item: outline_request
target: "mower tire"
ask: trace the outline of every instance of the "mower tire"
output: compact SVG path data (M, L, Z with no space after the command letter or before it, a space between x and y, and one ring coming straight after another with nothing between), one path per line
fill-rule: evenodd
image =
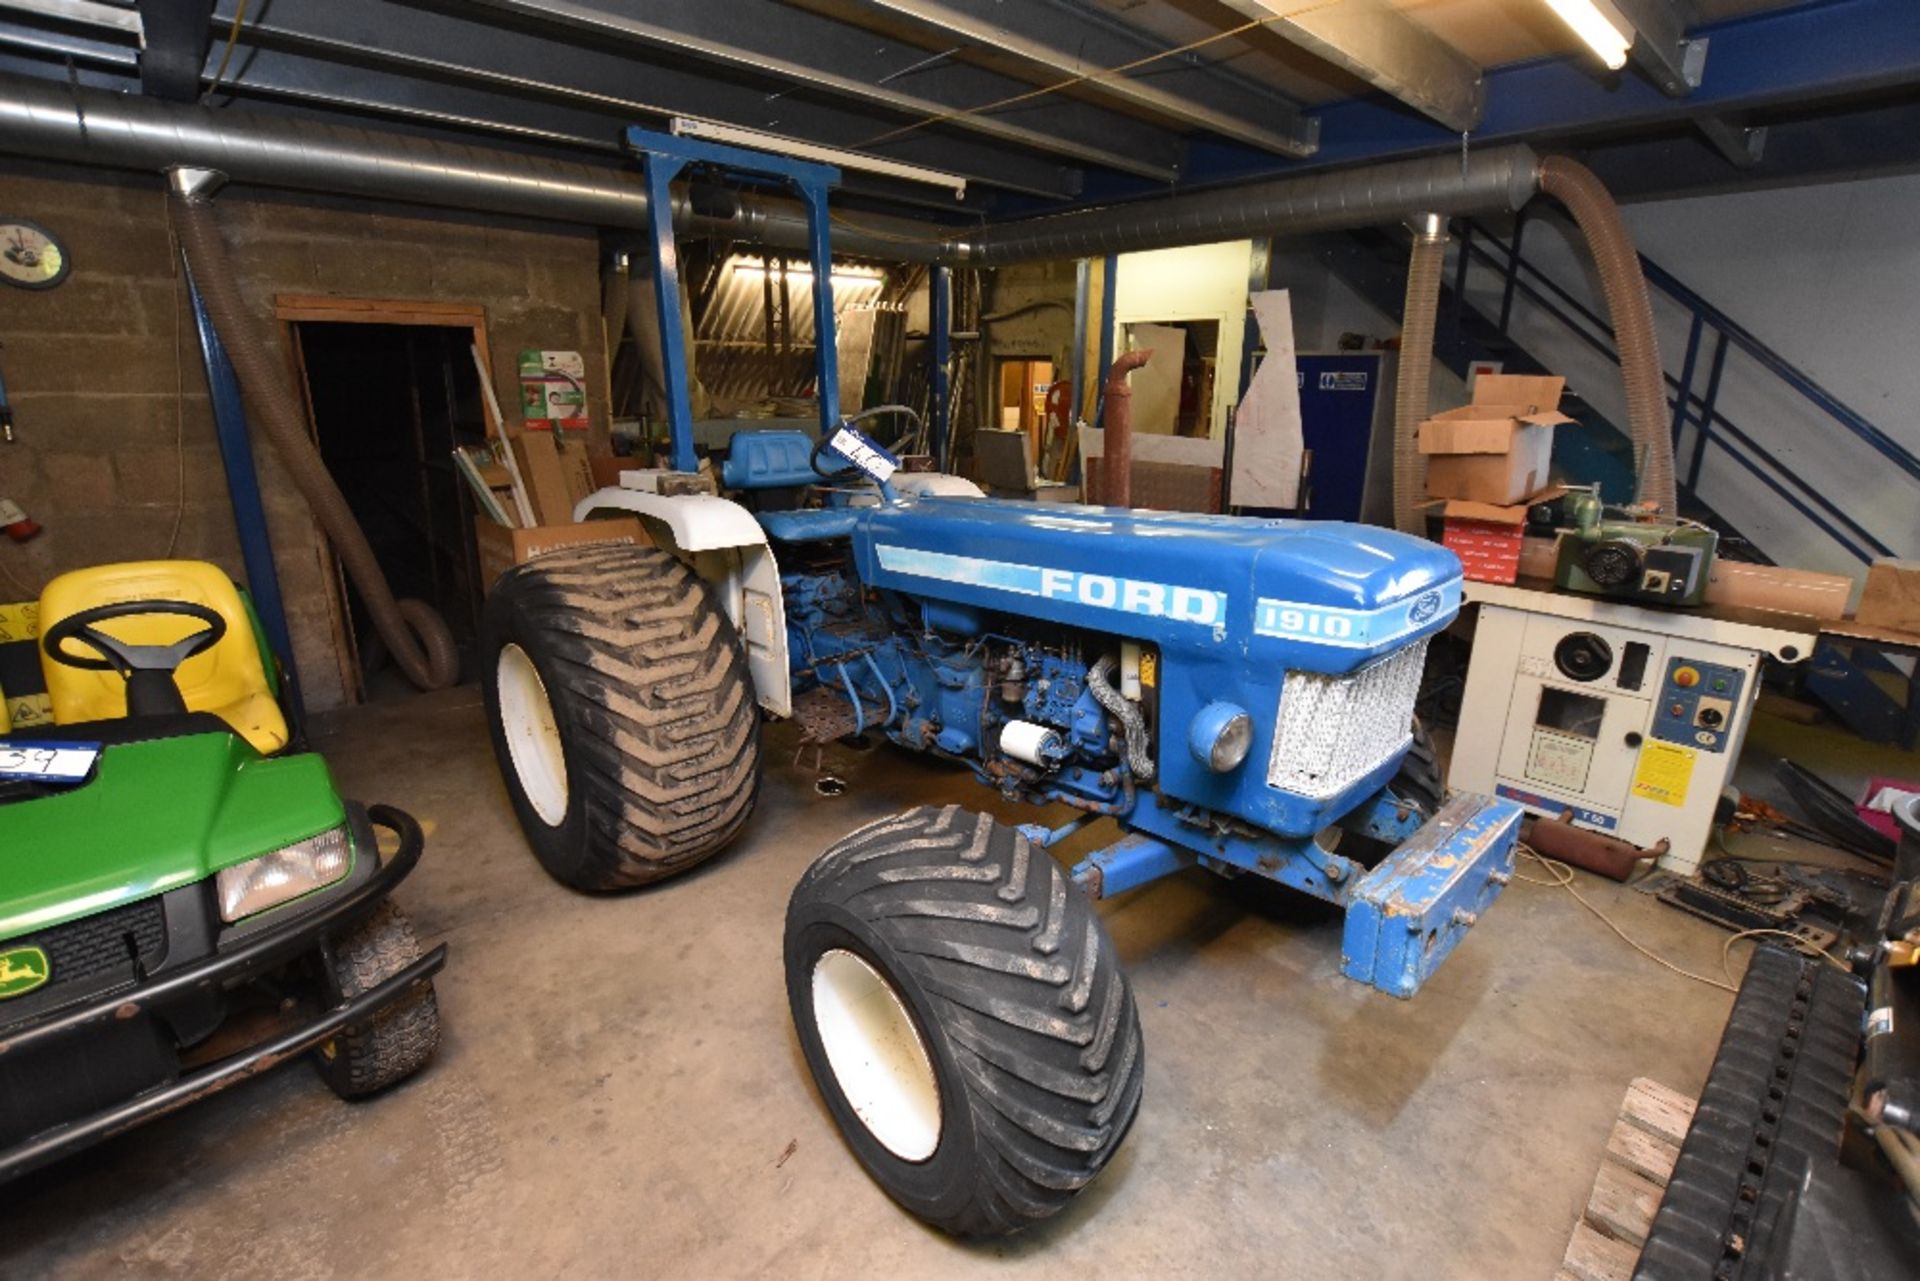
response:
M376 1011L364 1024L348 1028L315 1050L315 1064L328 1086L342 1099L353 1100L372 1095L415 1074L432 1058L441 1037L436 995L431 982L421 982L396 1001ZM367 992L419 959L423 953L410 922L391 901L381 901L363 921L335 940L324 960L321 986L334 1005Z
M988 816L953 806L918 808L864 827L841 840L808 869L789 900L784 951L790 1009L808 1067L848 1145L874 1180L904 1208L937 1228L961 1236L1002 1236L1056 1215L1099 1174L1117 1150L1138 1112L1144 1073L1142 1038L1131 989L1094 904L1042 850Z
M611 545L552 552L515 567L498 579L486 601L483 632L484 696L494 752L523 832L539 861L556 880L583 891L608 891L650 883L686 870L725 848L741 831L754 808L759 784L760 722L744 648L710 587L675 556L661 549Z

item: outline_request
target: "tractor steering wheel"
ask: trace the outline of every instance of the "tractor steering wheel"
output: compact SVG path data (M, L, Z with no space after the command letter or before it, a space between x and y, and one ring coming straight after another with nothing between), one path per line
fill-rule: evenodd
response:
M44 652L57 663L82 670L115 671L127 682L128 716L186 713L187 709L173 674L189 659L209 649L227 634L226 618L208 606L176 600L143 600L102 605L67 616L50 628L43 639ZM122 641L100 630L95 624L118 618L149 615L183 617L203 623L205 628L169 645L137 645ZM94 649L100 657L91 657L68 650L67 643L75 638Z
M823 464L823 455L830 447L832 437L824 436L815 441L809 456L809 466L822 480L837 481L843 479L856 472L855 465L836 452L836 456L843 458L843 465L835 469Z

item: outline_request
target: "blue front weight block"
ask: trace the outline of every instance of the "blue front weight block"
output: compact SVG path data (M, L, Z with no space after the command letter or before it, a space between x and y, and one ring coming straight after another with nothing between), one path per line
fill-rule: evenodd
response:
M1515 843L1524 810L1513 802L1464 793L1452 799L1399 848L1354 886L1345 917L1342 969L1346 976L1398 997L1412 997L1512 879Z

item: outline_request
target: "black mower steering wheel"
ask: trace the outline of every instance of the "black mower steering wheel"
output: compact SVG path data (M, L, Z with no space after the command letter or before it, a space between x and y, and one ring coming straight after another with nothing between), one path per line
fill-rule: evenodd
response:
M189 659L209 649L226 635L228 627L225 617L211 607L177 600L143 600L102 605L66 616L48 630L43 640L44 652L57 663L82 670L115 671L127 682L128 715L132 716L186 713L187 709L173 674ZM203 623L205 628L167 645L137 645L119 640L94 625L113 619L134 616L178 616ZM67 648L68 641L76 639L97 651L99 658L76 653Z

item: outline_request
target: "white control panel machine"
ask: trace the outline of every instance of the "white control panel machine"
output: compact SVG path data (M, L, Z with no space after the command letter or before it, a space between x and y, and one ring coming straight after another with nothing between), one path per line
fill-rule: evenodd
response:
M1762 658L1794 663L1810 655L1815 633L1790 630L1527 589L1468 583L1465 598L1481 604L1448 783L1451 789L1500 795L1550 818L1571 811L1574 823L1647 847L1665 838L1671 845L1661 867L1684 875L1698 867L1707 845L1717 806L1738 759L1757 696Z

